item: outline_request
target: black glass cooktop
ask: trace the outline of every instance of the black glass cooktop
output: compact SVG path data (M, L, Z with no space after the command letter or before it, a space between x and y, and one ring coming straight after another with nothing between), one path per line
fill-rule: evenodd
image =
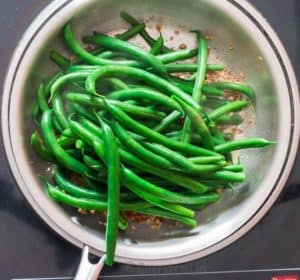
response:
M207 280L264 279L294 280L300 278L300 176L300 159L299 155L285 190L280 198L263 220L245 236L230 246L210 256L185 264L167 267L140 267L117 264L112 268L105 268L102 278L117 279L170 279L169 278L186 280L199 279ZM0 146L0 279L71 279L79 262L81 251L62 239L50 230L37 216L27 204L20 192L9 170L8 164L4 154L3 145ZM2 0L0 4L0 79L2 84L8 62L13 50L26 27L34 17L49 1L45 0ZM300 0L250 0L254 5L262 12L278 33L286 48L294 65L297 76L300 79Z

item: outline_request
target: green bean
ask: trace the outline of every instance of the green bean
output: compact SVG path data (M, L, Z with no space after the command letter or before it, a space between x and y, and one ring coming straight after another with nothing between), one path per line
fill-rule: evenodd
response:
M89 109L85 108L79 104L74 102L70 102L69 106L72 111L77 113L82 116L83 116L87 119L94 122L97 122L97 120L96 116L89 111L87 110ZM65 96L67 100L68 92Z
M89 168L94 170L98 172L102 171L104 168L103 164L100 161L96 160L93 158L87 155L84 155L83 157L83 161Z
M223 168L224 170L234 172L243 172L244 170L244 166L240 164L236 165L230 165Z
M37 126L40 126L39 119L38 121L38 117L40 110L38 100L39 99L35 99L34 103L32 107L31 113L31 117L34 122Z
M158 186L138 176L134 172L127 168L123 168L121 173L125 181L132 186L132 185L139 189L146 191L144 192L149 192L156 196L160 199L167 202L174 203L179 203L191 205L196 204L208 204L217 201L219 197L216 193L203 194L199 195L200 194L187 195L179 194Z
M49 162L53 162L55 161L52 154L43 143L42 139L37 131L31 135L31 139L30 142L33 149L39 157L40 157L44 160Z
M111 84L115 90L122 90L127 89L129 88L127 84L122 81L121 79L115 78L109 78L108 80Z
M126 60L122 61L118 61L110 59L102 58L98 56L96 56L90 53L80 46L80 44L76 41L71 29L70 24L67 24L64 29L64 35L65 41L67 45L72 51L76 55L81 59L86 62L93 65L125 65L136 66L141 65L136 61L130 61ZM120 41L124 43L126 42L122 41ZM95 36L99 36L101 35L97 35Z
M67 128L63 130L61 134L61 136L70 137L74 136L73 135L73 134L70 128Z
M89 120L83 117L80 117L80 121L82 124L84 128L85 128L91 132L97 137L101 139L103 138L103 136L102 129L100 128L92 122Z
M87 167L83 164L77 160L66 153L57 142L57 140L53 130L52 121L52 112L51 110L47 110L42 114L41 128L45 143L52 153L56 159L60 164L77 173L83 175L87 172Z
M93 210L106 211L107 209L107 204L108 206L107 200L92 199L86 198L78 198L65 193L65 192L47 182L47 186L48 192L51 198L58 202L77 208L81 208L89 210ZM152 206L148 203L144 201L131 201L129 202L120 202L120 210L125 211L136 211L140 209L144 209Z
M190 50L186 49L183 50L175 51L172 52L159 55L156 56L162 63L167 64L175 62L180 60L184 60L189 59L196 56L197 54L197 49ZM165 67L167 67L166 65Z
M139 106L130 104L116 100L113 100L107 99L107 102L113 105L117 106L121 109L130 114L142 118L154 120L161 120L165 115L165 113L155 111L155 110ZM90 105L97 109L104 109L105 107L104 100L102 97L98 97L90 95L69 92L65 94L65 98L70 101L86 105Z
M214 96L224 96L224 91L221 89L208 85L204 85L201 89L201 91L205 94L206 94Z
M82 39L87 43L98 44L105 47L110 49L117 50L127 53L153 68L154 71L163 76L166 76L166 71L165 67L162 62L153 55L138 47L128 42L123 41L109 36L103 35L98 35L94 36L87 36ZM114 63L101 63L103 64L114 65L112 64L118 65L118 63L115 63L117 61L113 61ZM120 66L123 63L119 63Z
M225 105L230 102L231 101L229 101L225 99L219 98L217 97L207 96L207 98L204 102L203 100L202 104L204 106L212 109L216 109L220 107L221 106Z
M143 22L132 27L126 31L120 34L116 35L116 38L126 41L132 38L139 33L145 29L145 25Z
M169 107L178 111L182 111L182 109L180 105L175 101L171 98L155 90L150 89L143 87L138 87L136 88L132 88L114 92L108 95L108 98L112 99L116 99L122 101L129 99L145 99L153 101L156 103Z
M114 260L115 251L117 239L118 231L119 210L120 194L120 160L119 151L117 145L116 139L112 130L107 124L100 119L103 135L106 162L108 170L107 185L108 183L108 195L107 216L106 239L106 253L107 257L106 262L107 265L112 265Z
M59 169L55 170L54 178L55 182L59 185L58 186L69 194L76 197L81 198L89 198L97 200L106 200L107 198L107 194L105 193L101 193L98 191L91 190L84 187L79 186L71 182L66 178L65 177Z
M150 215L163 218L172 220L177 221L183 224L185 224L193 228L197 226L197 222L193 219L183 216L158 208L144 208L146 209L142 209L136 210L136 212L141 214Z
M158 144L148 143L144 143L145 146L157 154L165 158L183 168L185 170L180 170L183 172L187 171L192 173L195 174L200 174L217 170L221 168L219 165L197 165L190 161L185 157L179 153L178 153L163 146Z
M182 101L175 97L174 97L176 100L182 107L191 122L191 124L196 131L201 136L202 144L205 148L209 149L213 149L215 147L214 146L211 135L207 126L201 115L195 110L191 107ZM184 130L183 128L183 134L182 136L184 140L185 132L189 134L189 130ZM187 125L187 123L184 124Z
M168 160L156 154L145 148L125 131L117 122L113 122L112 127L118 138L120 139L121 143L125 145L130 151L141 159L144 160L149 163L164 168L168 168L172 167L172 163Z
M168 73L187 72L192 72L190 73L197 72L198 66L198 64L185 64L174 63L170 64L167 64L166 67ZM224 70L225 67L223 65L217 64L207 64L206 69L208 71L220 71Z
M186 143L190 143L191 126L193 122L194 127L199 133L202 138L203 146L212 149L213 147L213 143L209 131L206 126L203 120L199 114L183 104L181 104L186 111L189 118L185 120L183 128L182 141ZM199 31L198 34L198 57L197 62L198 68L192 95L193 99L198 103L201 101L202 93L202 89L204 82L206 74L206 68L208 56L208 48L206 40Z
M162 120L161 121L160 123L153 128L153 130L157 132L161 132L167 129L171 124L175 122L181 117L182 117L182 113L178 111L174 111L171 113Z
M224 157L222 156L211 156L205 157L201 156L203 157L192 157L188 158L188 160L195 164L208 164L217 163L224 160Z
M91 145L91 146L93 145L93 141L102 141L103 136L103 132L101 135L102 137L100 138L88 129L81 124L77 122L70 119L69 121L70 127L72 131L74 134L85 142ZM103 161L104 161L103 157L102 160Z
M50 94L51 88L53 84L56 80L64 75L65 74L61 72L57 72L57 73L53 75L45 86L45 93L47 97Z
M150 51L150 53L154 55L158 55L162 50L163 44L164 46L164 41L162 36L160 33L160 35L153 45Z
M163 90L170 95L174 95L177 96L198 110L199 106L192 98L172 84L165 80L153 74L147 72L143 70L125 66L106 66L101 69L96 71L92 74L90 74L86 81L86 88L87 92L92 94L96 94L95 84L97 80L105 76L119 74L124 74L128 77L131 77L142 80L153 85L154 87L159 88Z
M243 123L244 120L241 115L237 114L233 114L235 115L225 115L218 117L215 121L217 124L222 125L238 125L242 123Z
M211 179L215 180L219 180L229 182L244 182L246 178L245 174L242 172L235 172L224 170L225 171L220 170L222 171L217 171L208 175L206 173L204 176Z
M50 100L51 100L54 93L58 91L59 88L66 84L66 83L84 79L85 80L90 74L90 72L75 72L73 73L68 73L62 76L55 80L55 81L51 86L50 93L51 91Z
M55 114L55 117L59 123L64 129L69 127L67 116L65 111L64 108L62 97L62 96L56 92L54 94L51 102L54 114Z
M233 101L225 105L220 107L212 112L211 112L208 114L209 118L215 121L217 119L225 114L232 112L238 111L248 106L248 102L244 100L240 101L241 100L235 100L237 101Z
M158 168L147 163L139 159L130 153L120 148L120 155L122 160L128 164L138 169L157 176L175 184L183 187L198 193L204 192L207 190L207 186L203 184L198 181L191 179L177 172L170 171ZM99 157L103 156L104 152L103 144L100 140L93 142L95 150Z
M247 96L253 104L255 107L256 103L256 97L255 93L253 89L247 86L240 84L229 82L216 82L207 84L205 84L211 86L224 90L230 90L243 93L243 94Z
M75 144L76 139L72 136L65 136L61 135L61 136L57 138L57 143L63 148L67 148L73 146L74 142Z
M46 99L46 94L45 87L44 83L41 83L38 89L38 101L40 110L43 112L49 109L48 103Z
M131 118L125 113L117 107L107 103L106 105L108 110L116 120L117 120L125 127L130 130L143 136L148 139L166 146L172 149L179 151L195 156L200 155L198 156L207 155L207 156L214 155L218 155L216 153L206 149L189 144L186 144L181 142L175 141L137 122Z
M58 52L54 50L51 50L50 53L49 57L55 64L61 68L66 68L70 66L71 64L71 60L65 57Z
M197 66L198 64L197 74L194 87L193 94L193 98L198 102L200 102L202 93L202 87L204 83L206 72L206 68L208 56L208 49L207 42L203 35L199 32L197 32L198 36L198 57Z
M123 11L121 11L120 15L124 20L133 26L140 24L139 22L130 15L127 13ZM155 41L147 32L144 28L143 30L140 31L140 34L144 39L151 47L154 45ZM163 47L162 49L163 53L167 53L172 52L172 50L164 46Z
M129 225L128 221L121 215L119 215L118 226L119 230L126 231L128 229Z
M195 214L194 211L182 206L181 205L168 203L162 200L155 195L152 194L141 189L130 181L127 181L127 179L124 179L124 185L131 191L135 193L135 194L151 204L155 206L169 211L177 214L180 215L188 217L193 218Z
M269 146L275 144L276 144L276 142L267 140L262 138L248 138L244 139L241 139L227 142L223 144L215 146L215 151L222 153L225 153L230 152L236 150L251 148L259 148Z

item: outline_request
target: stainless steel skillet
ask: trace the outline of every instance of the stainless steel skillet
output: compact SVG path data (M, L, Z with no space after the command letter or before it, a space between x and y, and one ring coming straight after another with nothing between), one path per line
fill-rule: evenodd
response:
M274 203L285 184L295 159L299 138L299 98L296 80L286 52L274 32L262 16L247 1L221 0L156 0L148 1L126 0L57 0L48 5L30 25L18 44L10 64L4 86L1 121L4 143L9 163L18 184L26 198L35 210L48 225L67 240L82 248L87 245L94 254L102 255L104 247L104 232L94 217L88 218L78 217L77 213L62 207L49 200L38 180L36 174L45 172L47 166L39 161L30 149L28 141L32 126L30 119L30 112L34 91L40 78L55 71L49 65L47 57L50 48L54 47L63 50L59 33L63 25L72 18L77 37L94 29L107 32L119 30L127 27L119 18L119 12L123 9L144 18L154 17L148 26L155 33L156 22L160 24L167 39L173 34L175 38L170 44L177 46L184 41L191 47L191 40L182 32L176 37L173 30L200 29L214 36L214 40L210 42L212 58L225 64L236 73L244 72L247 82L253 86L258 95L256 116L253 125L245 125L244 130L246 135L257 135L278 141L278 145L271 150L245 151L240 155L248 170L248 181L238 187L238 191L234 196L228 191L219 203L208 208L198 218L200 226L192 231L185 228L163 225L160 231L152 231L140 225L120 237L118 244L117 261L130 264L145 265L164 265L185 262L210 254L230 244L244 234L258 222Z

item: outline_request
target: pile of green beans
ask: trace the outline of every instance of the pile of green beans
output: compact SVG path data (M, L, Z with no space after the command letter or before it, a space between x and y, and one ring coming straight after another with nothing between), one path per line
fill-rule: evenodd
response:
M32 147L39 157L53 166L54 173L53 180L42 178L51 199L71 207L107 212L106 241L107 265L113 264L117 242L118 230L126 230L129 224L122 215L124 211L131 211L145 215L151 215L180 222L190 227L196 227L195 211L220 200L221 189L231 188L233 183L244 182L246 177L243 165L239 162L232 161L231 152L241 149L265 147L275 143L261 138L251 138L235 140L231 134L223 133L219 125L239 125L244 121L239 112L252 104L255 107L255 92L248 86L227 81L205 84L205 78L208 71L222 71L225 67L215 64L208 64L208 47L205 38L200 32L196 32L198 48L194 50L173 50L165 46L162 34L156 40L148 34L144 25L123 11L120 16L132 26L127 31L114 37L95 32L83 38L83 42L94 45L94 49L88 51L76 40L70 23L65 26L64 31L65 44L77 58L72 60L55 50L51 51L50 58L59 68L53 76L42 82L38 88L31 115L37 127L30 139ZM129 39L140 35L150 45L149 52L132 43ZM236 91L246 97L242 100L230 101L225 98L224 90ZM173 73L183 73L194 77L190 79L181 79ZM198 55L197 63L189 63L184 60ZM76 175L80 183L71 180Z

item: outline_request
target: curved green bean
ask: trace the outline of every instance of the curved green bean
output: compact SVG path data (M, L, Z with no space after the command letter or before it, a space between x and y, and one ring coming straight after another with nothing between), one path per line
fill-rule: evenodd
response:
M83 38L83 41L87 43L98 44L107 48L124 52L129 54L146 64L153 68L154 71L163 76L166 76L166 71L165 67L161 61L157 59L154 55L140 48L135 45L125 41L119 40L119 39L104 35L96 35L94 36L87 36ZM114 60L113 63L101 63L104 64L113 65L113 64L117 65L121 65L123 63L117 63Z
M276 144L276 142L267 140L262 138L245 138L247 139L242 139L230 141L223 144L222 144L215 146L215 151L219 152L220 153L225 153L230 152L236 150L252 148L259 148L269 146L275 144Z
M52 124L52 110L48 110L43 113L41 123L41 130L46 144L58 162L67 168L79 174L84 175L88 170L86 166L74 158L67 154L64 150L57 142L56 136L55 135Z
M159 166L163 168L168 168L172 167L172 163L168 160L156 154L145 148L125 131L117 122L113 122L112 127L117 136L121 142L122 143L134 154L141 159L154 165Z
M172 149L195 156L197 155L202 156L218 155L218 154L210 150L189 144L184 143L173 140L137 122L131 118L124 112L115 106L108 103L106 103L107 108L113 117L120 122L123 126L132 131L143 136L148 139L153 141L164 145Z
M199 110L199 105L188 95L172 84L164 79L140 69L124 66L105 66L91 74L89 76L86 81L86 88L87 92L92 94L96 94L95 84L97 80L103 77L110 75L118 75L122 74L130 77L142 80L145 82L152 84L152 86L157 87L163 90L170 95L174 95L177 96L193 107Z

